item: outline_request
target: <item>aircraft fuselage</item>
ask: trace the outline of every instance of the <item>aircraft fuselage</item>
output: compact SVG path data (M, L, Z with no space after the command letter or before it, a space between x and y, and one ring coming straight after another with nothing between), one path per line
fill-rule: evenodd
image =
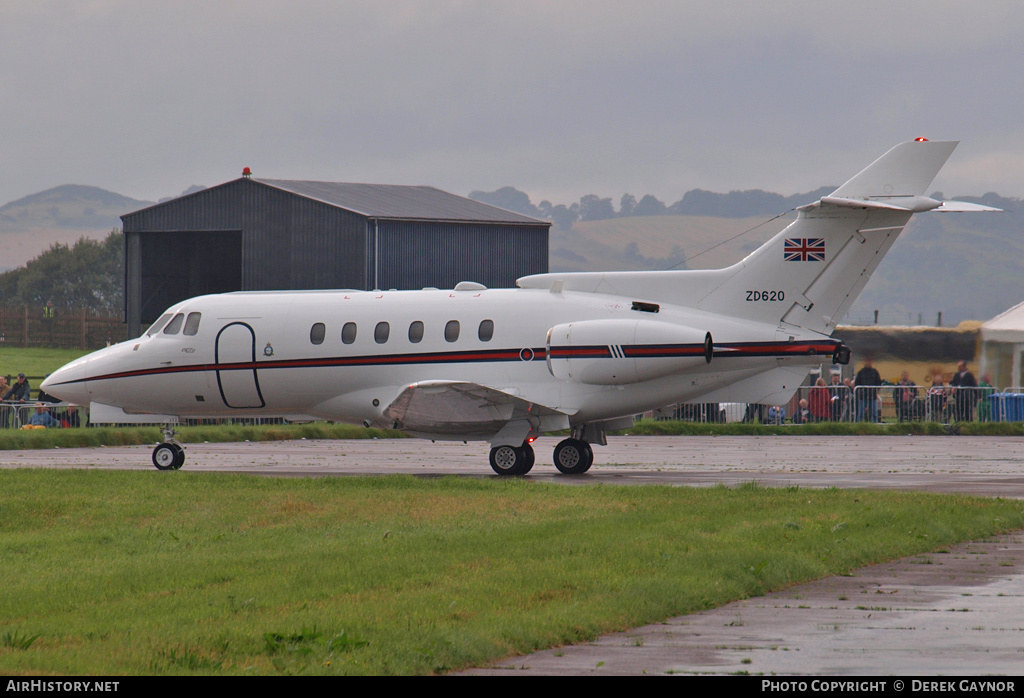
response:
M482 384L567 413L572 425L611 419L681 401L695 400L746 373L753 375L782 364L806 366L832 354L839 343L820 335L798 337L776 325L739 321L662 303L633 305L636 299L599 294L518 289L477 289L369 292L353 291L236 293L192 298L173 307L147 335L91 354L59 370L49 381L67 401L113 404L129 412L158 412L186 417L265 416L331 420L391 426L383 411L407 386L423 381L456 381ZM550 329L569 324L589 328L585 343L570 344L548 336ZM184 334L186 319L195 312L201 314L195 334ZM440 438L487 438L480 433L437 433ZM712 335L711 361L705 355L705 335Z

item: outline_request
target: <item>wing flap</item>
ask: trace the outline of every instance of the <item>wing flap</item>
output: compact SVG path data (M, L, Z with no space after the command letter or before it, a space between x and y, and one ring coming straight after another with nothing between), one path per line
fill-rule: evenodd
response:
M416 434L453 439L487 439L494 445L520 445L527 437L549 431L569 428L569 412L537 404L506 391L471 382L449 381L425 381L408 385L382 413L398 429Z

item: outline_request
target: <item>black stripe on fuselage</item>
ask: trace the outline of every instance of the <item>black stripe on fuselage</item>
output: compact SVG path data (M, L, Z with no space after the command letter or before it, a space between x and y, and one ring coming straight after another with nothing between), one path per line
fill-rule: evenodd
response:
M147 376L214 371L261 370L308 368L462 364L471 363L526 362L546 359L546 348L523 348L469 351L413 353L294 359L276 359L223 363L211 363L175 366L164 366L118 372L63 382L58 385ZM704 344L658 344L654 345L619 345L617 353L607 345L551 348L551 359L620 358L619 354L632 359L655 358L699 357L705 354ZM810 342L751 342L714 344L714 359L819 355L832 355L841 344L838 340L819 340Z

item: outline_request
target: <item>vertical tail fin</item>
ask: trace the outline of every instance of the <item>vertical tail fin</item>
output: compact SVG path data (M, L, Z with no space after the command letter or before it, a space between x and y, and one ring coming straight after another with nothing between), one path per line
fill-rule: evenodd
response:
M920 140L897 145L833 192L815 203L799 208L797 220L737 265L720 271L725 279L701 301L699 308L749 319L786 323L828 335L853 303L914 212L936 209L942 204L923 195L958 143Z
M628 295L638 299L684 305L717 314L778 325L782 323L829 335L848 310L913 214L924 211L962 211L999 210L974 204L935 201L924 194L958 143L920 140L898 144L825 198L798 209L798 219L739 263L724 269L645 272L586 272L571 274L544 274L521 278L516 283L523 288L542 288Z

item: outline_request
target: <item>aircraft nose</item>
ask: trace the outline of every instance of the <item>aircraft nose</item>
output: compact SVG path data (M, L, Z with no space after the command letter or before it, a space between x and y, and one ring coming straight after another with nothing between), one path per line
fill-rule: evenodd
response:
M79 404L86 404L90 401L89 392L89 385L87 381L87 364L79 360L66 365L49 375L40 385L40 389L44 392L59 398L63 401Z

